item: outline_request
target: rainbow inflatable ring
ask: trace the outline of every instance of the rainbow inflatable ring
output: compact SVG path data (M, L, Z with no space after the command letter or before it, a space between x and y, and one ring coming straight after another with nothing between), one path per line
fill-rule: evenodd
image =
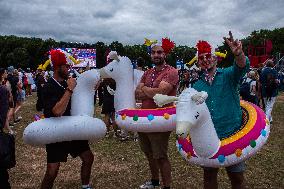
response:
M270 130L270 124L265 115L263 111L257 106L248 102L241 100L241 106L243 114L242 125L239 131L228 137L221 140L221 145L217 153L213 157L209 158L204 158L198 157L195 153L189 135L186 139L178 138L176 143L178 150L185 160L191 163L207 167L224 167L236 164L247 159L255 154L266 142L268 138Z
M176 107L174 106L170 106L170 107L151 109L125 109L117 112L116 117L116 122L119 127L123 129L125 129L129 131L140 132L164 132L171 131L175 130L176 124Z

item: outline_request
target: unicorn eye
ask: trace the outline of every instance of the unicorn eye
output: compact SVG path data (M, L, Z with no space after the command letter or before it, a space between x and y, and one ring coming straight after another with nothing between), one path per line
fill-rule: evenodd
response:
M110 72L113 72L113 68L112 69L111 67Z
M195 116L196 120L199 116L199 113L198 111L196 116L195 114Z

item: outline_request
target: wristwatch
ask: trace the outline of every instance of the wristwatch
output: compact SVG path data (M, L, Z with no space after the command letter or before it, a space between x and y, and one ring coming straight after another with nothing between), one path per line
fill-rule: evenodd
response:
M72 90L68 87L65 89L72 94L73 92L73 90Z

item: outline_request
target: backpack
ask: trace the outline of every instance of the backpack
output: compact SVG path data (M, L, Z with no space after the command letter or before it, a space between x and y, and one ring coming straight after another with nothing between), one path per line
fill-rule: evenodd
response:
M253 80L250 80L248 83L246 78L242 83L240 87L240 96L242 96L242 99L246 100L249 99L250 95L250 86Z
M272 97L273 93L274 93L278 86L278 84L276 80L275 75L271 73L268 73L266 77L265 90L267 98L268 97Z

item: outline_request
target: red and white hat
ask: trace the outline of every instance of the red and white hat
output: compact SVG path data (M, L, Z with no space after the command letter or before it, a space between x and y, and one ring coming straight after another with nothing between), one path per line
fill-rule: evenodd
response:
M52 49L50 52L50 56L51 64L54 68L62 65L70 65L71 67L72 63L72 62L69 57L68 53L66 53L63 51L59 49Z

